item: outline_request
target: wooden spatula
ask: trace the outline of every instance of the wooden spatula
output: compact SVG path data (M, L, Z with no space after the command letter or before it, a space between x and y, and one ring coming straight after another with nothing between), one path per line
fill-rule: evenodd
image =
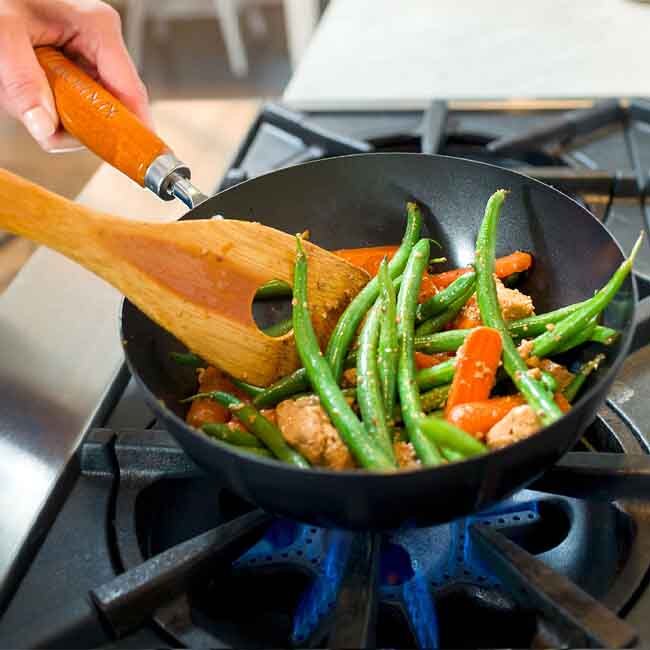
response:
M296 368L298 364L292 333L274 339L260 332L252 317L252 301L258 286L273 278L291 283L295 251L295 237L259 224L232 220L189 220L164 225L129 221L96 212L67 200L0 169L0 228L26 237L57 250L108 281L162 327L173 333L194 352L236 377L264 386ZM189 183L189 170L157 135L144 126L123 104L57 50L45 47L36 49L36 55L48 78L63 126L109 164L165 199L180 198L191 208L207 198ZM315 330L324 339L348 301L368 281L366 273L318 247L304 243L309 257L309 294Z
M292 333L273 339L260 331L253 320L251 306L257 287L275 277L291 284L296 245L295 237L258 223L223 219L182 221L164 224L131 221L100 213L65 199L4 170L0 170L0 228L42 243L84 266L114 286L153 320L176 336L191 350L234 376L258 385L265 385L295 369L298 364ZM326 335L348 302L365 284L368 278L366 273L317 246L304 242L309 264L309 293L314 325L318 333Z

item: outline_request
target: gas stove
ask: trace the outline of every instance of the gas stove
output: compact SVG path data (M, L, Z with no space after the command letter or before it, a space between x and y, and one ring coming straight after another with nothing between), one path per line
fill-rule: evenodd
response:
M1 586L0 645L22 647L336 647L623 647L650 640L650 510L643 467L636 459L650 452L650 408L645 397L650 381L650 310L644 302L633 349L605 405L575 450L595 452L582 474L561 463L534 484L488 511L432 528L360 533L323 529L266 515L224 489L216 477L204 475L156 423L127 372L121 373L97 410L98 416L60 477L43 516L34 523L30 546L17 555L9 578ZM427 112L328 112L298 115L279 105L265 105L233 160L220 189L276 168L322 157L370 151L421 151L473 158L514 168L551 184L583 201L628 250L641 227L650 230L650 216L645 201L650 163L650 102L641 100L432 102ZM650 258L647 247L639 259L637 277L642 297L650 294Z

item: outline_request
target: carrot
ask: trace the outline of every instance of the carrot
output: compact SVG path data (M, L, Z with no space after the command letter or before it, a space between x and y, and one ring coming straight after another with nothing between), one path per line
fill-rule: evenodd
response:
M415 363L418 370L425 368L432 367L447 360L451 357L448 352L442 352L431 354L426 354L415 350L414 355Z
M448 286L460 276L473 270L471 267L466 267L424 276L421 285L419 301L423 302ZM509 255L495 260L495 272L497 276L502 279L507 277L515 273L519 273L527 270L531 267L533 260L531 255L522 251L517 251Z
M559 407L563 413L565 413L571 410L571 405L566 398L563 393L557 392L554 396L554 400Z
M480 327L471 331L458 351L455 370L445 409L445 417L454 406L468 402L473 402L487 399L494 384L497 370L501 358L502 346L501 334L495 329L484 327Z
M480 311L477 303L476 294L473 294L461 310L451 325L450 329L472 329L482 325L482 321L480 315Z
M418 299L418 303L423 303L438 293L442 287L437 284L436 277L425 272L421 281Z
M502 279L507 277L515 273L520 273L529 269L532 265L533 259L529 253L517 251L507 256L495 259L495 272L498 277Z
M335 254L352 264L361 268L367 271L371 277L374 277L377 273L382 260L385 256L390 260L398 249L398 246L377 246L375 247L341 249L334 251Z
M198 428L207 423L225 423L231 419L231 414L228 408L210 399L197 399L192 402L186 417L187 423L194 427ZM248 402L250 398L231 382L226 374L214 367L211 366L199 372L199 392L209 392L217 390L231 393Z
M466 432L477 437L481 437L490 430L493 426L507 415L512 409L525 403L524 399L520 394L502 397L498 397L480 401L476 401L458 404L449 410L447 417L448 421Z

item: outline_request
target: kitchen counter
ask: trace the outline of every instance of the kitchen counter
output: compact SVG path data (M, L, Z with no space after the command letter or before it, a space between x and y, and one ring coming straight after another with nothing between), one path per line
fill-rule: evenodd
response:
M641 96L650 95L650 77L643 62L650 60L650 4L631 0L545 0L541 2L498 0L489 3L421 0L332 0L300 65L287 88L283 100L297 109L363 109L375 107L422 108L433 98L447 98Z
M121 296L101 280L53 251L42 248L37 250L0 298L0 485L0 513L0 610L3 590L11 580L10 572L18 552L61 476L62 471L89 426L96 418L98 405L123 365L118 319ZM251 100L162 102L154 105L153 112L159 133L183 160L190 164L196 184L209 194L215 187L238 144L256 114L257 102ZM187 211L180 202L164 203L104 163L77 198L81 203L130 218L145 218L158 221L175 219Z

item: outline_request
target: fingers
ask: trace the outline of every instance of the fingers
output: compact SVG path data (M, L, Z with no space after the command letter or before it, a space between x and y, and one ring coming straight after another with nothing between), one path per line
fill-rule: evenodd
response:
M98 80L146 124L153 128L147 92L129 55L123 40L119 14L107 5L99 3L88 19L93 25L80 33L74 44L74 49L96 67Z
M56 131L58 126L58 117L49 84L35 56L33 48L26 30L20 21L12 23L11 18L4 17L0 26L0 106L14 117L22 121L30 133L45 148L48 140Z

